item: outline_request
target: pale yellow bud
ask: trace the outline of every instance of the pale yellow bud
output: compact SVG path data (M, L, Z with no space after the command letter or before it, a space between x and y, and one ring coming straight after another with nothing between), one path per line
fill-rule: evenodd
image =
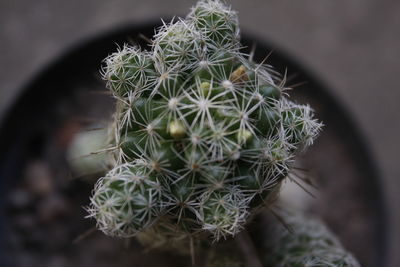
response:
M250 141L252 139L253 135L251 132L245 129L243 129L238 131L237 136L239 143L246 143Z
M242 65L240 65L236 70L231 73L230 80L233 82L243 82L247 81L248 78L246 72L246 67Z
M186 130L184 125L181 121L177 120L171 121L168 127L169 134L174 138L176 139L180 139L184 137L186 134Z

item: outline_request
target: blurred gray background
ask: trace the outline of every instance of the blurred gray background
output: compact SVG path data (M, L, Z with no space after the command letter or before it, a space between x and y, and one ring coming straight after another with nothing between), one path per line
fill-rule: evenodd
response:
M230 0L231 5L239 12L242 30L269 41L299 60L331 88L334 94L352 114L367 140L371 150L383 176L383 182L386 201L389 205L391 226L389 238L391 251L389 251L390 265L394 267L400 266L400 209L398 205L400 197L400 168L398 160L400 128L398 124L400 109L398 103L400 95L397 79L400 74L400 1L378 0ZM62 52L81 41L118 26L186 13L196 0L112 0L0 0L0 118L18 95L22 86L43 67L54 59Z

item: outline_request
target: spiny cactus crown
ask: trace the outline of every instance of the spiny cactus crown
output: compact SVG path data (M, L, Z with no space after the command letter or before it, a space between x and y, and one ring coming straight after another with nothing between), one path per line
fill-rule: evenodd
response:
M158 235L175 236L180 233L192 236L202 233L211 233L215 241L235 234L242 228L249 216L259 207L270 202L288 173L295 156L300 151L312 144L322 125L313 118L313 112L309 106L296 104L288 100L282 84L278 85L279 80L268 66L252 62L247 55L241 52L237 14L217 0L199 1L186 18L162 26L155 34L150 52L127 45L105 59L103 74L108 86L117 100L117 109L115 115L113 143L117 147L115 168L97 182L91 200L90 215L96 219L98 227L105 233L112 236L129 237L145 231L157 231Z

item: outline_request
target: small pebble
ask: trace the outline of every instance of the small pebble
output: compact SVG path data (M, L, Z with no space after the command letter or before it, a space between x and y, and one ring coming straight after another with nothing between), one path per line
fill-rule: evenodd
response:
M61 255L55 255L48 259L48 260L45 266L48 267L64 267L71 266L68 263L67 259Z
M47 195L54 191L54 184L53 184L51 172L47 164L41 161L34 161L27 166L25 180L27 187L30 191L36 195L42 196Z
M59 194L55 193L54 193L42 199L38 205L38 209L39 217L41 222L46 223L56 220L56 219L64 217L69 214L70 210L69 204L68 203L64 197Z
M35 220L33 216L33 215L27 213L23 213L21 214L15 215L13 219L15 226L25 231L31 230L31 229L35 227Z
M10 193L8 197L9 204L11 208L19 209L23 209L27 207L31 204L32 200L32 195L26 190L21 188L17 188Z

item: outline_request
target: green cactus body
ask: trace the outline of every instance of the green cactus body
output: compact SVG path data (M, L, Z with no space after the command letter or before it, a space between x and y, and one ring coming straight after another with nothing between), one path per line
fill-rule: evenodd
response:
M114 125L114 143L120 149L115 153L116 163L115 168L97 182L91 201L90 216L96 218L99 229L108 235L126 237L153 232L160 236L186 236L190 238L211 235L214 241L234 235L240 231L253 211L268 203L259 199L274 199L270 194L275 193L290 170L295 155L309 146L320 131L321 124L313 118L313 111L307 106L298 105L288 100L283 87L277 86L279 78L271 74L269 67L253 63L240 51L238 19L236 14L217 0L200 1L186 18L162 26L155 35L150 53L127 45L105 59L103 76L118 102Z
M266 239L268 243L267 253L264 254L266 266L277 267L295 267L299 266L314 267L324 266L333 267L360 267L360 265L354 257L347 251L343 247L339 241L322 222L316 219L311 219L298 215L288 215L284 217L285 222L294 230L290 233L286 228L281 225L277 225L269 230L269 234Z

